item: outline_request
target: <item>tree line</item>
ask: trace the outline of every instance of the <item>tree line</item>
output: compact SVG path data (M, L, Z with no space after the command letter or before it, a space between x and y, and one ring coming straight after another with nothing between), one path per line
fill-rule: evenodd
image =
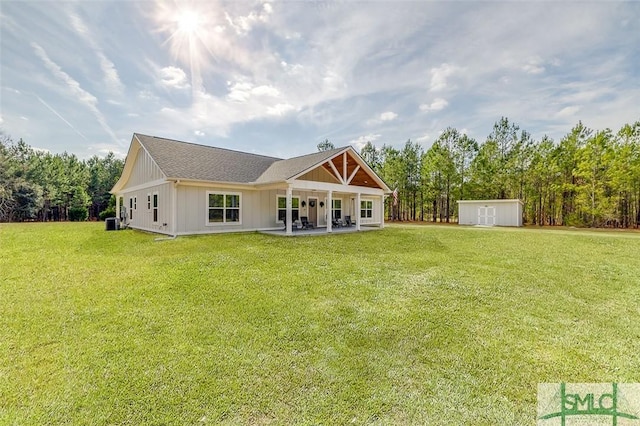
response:
M378 148L369 141L361 150L361 157L399 194L397 203L390 196L385 210L389 219L446 222L457 221L457 200L520 198L524 203L524 222L530 224L576 226L638 228L640 224L640 121L625 125L617 131L589 129L580 122L557 143L547 136L535 141L530 134L504 117L495 123L491 132L482 144L454 128L447 128L427 151L409 139L401 150L388 145Z
M54 154L34 149L21 139L16 142L3 134L0 138L0 221L62 221L73 220L77 221L108 216L115 216L115 201L108 192L120 177L125 161L116 158L110 151L104 158L94 156L87 160L79 160L73 153Z
M379 148L369 142L361 149L360 156L398 193L397 204L394 197L388 197L386 212L388 219L442 222L457 222L457 201L473 199L501 199L518 198L524 202L524 222L530 224L549 225L640 228L640 121L622 126L618 131L589 129L580 122L557 143L547 136L535 141L530 134L504 117L495 123L485 141L481 143L454 128L447 128L427 150L409 139L400 150L386 144ZM104 158L94 156L87 160L79 160L73 153L53 154L34 149L21 139L17 143L3 134L0 138L0 221L38 220L43 221L82 220L115 215L113 197L108 193L122 173L124 162L110 153ZM327 139L318 145L319 150L330 149L333 145Z

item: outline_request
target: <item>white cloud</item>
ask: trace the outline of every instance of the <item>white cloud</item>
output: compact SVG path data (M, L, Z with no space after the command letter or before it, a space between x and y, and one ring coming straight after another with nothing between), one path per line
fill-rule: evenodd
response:
M381 137L381 134L367 134L369 135L364 135L350 141L348 143L356 148L357 151L359 151L365 146L367 142L373 142Z
M425 134L415 139L416 142L421 143L429 141L431 137L429 134Z
M191 86L188 81L186 73L180 68L172 66L168 66L160 69L159 74L162 84L167 87L175 89L187 89Z
M280 64L287 74L292 75L296 75L302 73L302 72L304 68L301 64L290 64L285 61L281 61Z
M225 17L229 25L240 35L244 35L251 31L254 25L267 22L273 11L273 7L268 3L263 3L262 10L256 11L251 11L248 15L244 16L233 17L227 12L225 12Z
M523 71L528 74L541 74L545 72L546 68L542 65L542 61L539 57L535 57L529 59L526 64L523 65L522 68Z
M570 117L580 110L580 106L567 106L560 110L556 115L556 117L561 118Z
M251 93L252 95L261 96L267 96L276 97L280 94L279 90L274 87L270 85L262 85L251 89Z
M267 109L267 113L268 115L277 116L281 116L285 115L289 112L290 112L296 109L293 105L286 103L279 103L272 107L268 107Z
M88 28L79 16L75 12L68 13L73 29L82 37L92 49L98 58L99 64L104 76L104 82L109 89L119 94L123 91L124 87L121 81L117 70L114 63L105 55L102 49L95 40Z
M265 85L255 86L246 81L240 81L233 83L227 81L227 85L230 87L227 95L227 99L233 102L243 103L246 102L252 98L259 97L265 97L276 98L280 96L280 92L276 87L269 85Z
M443 64L430 70L431 78L430 87L430 91L435 92L442 91L449 88L448 79L455 73L462 69L457 66L446 63Z
M381 114L380 115L380 120L385 121L391 121L398 117L398 114L395 113L391 111L388 111Z
M200 130L195 130L194 133L195 136L202 137L206 135L205 132L204 132Z
M231 86L229 92L227 96L228 99L234 102L241 102L239 103L245 102L249 99L251 92L252 87L251 84L244 82L239 82L231 84L231 82L226 83Z
M98 101L96 97L82 88L79 83L60 68L56 63L52 61L42 47L34 42L30 43L36 54L43 62L46 68L56 77L64 83L72 96L78 101L84 104L93 114L105 132L118 144L122 144L108 124L106 118L98 108L97 105Z
M431 112L432 111L438 111L443 109L447 107L449 102L442 98L435 98L431 104L421 104L419 108L420 108L421 111Z

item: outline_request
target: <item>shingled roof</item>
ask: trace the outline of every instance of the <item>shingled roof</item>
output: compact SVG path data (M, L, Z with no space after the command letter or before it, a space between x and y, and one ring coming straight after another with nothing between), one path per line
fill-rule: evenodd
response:
M284 181L314 166L319 165L339 152L343 151L346 147L329 150L288 159L284 159L201 145L135 133L134 137L150 155L168 179L188 179L217 182L250 183L264 183Z
M275 162L282 159L277 158L190 143L139 134L135 133L135 137L147 151L167 178L188 179L219 182L250 183L254 182Z
M286 180L295 176L300 173L313 167L321 164L336 154L344 150L344 147L310 154L302 156L274 162L256 181L256 183L262 183Z

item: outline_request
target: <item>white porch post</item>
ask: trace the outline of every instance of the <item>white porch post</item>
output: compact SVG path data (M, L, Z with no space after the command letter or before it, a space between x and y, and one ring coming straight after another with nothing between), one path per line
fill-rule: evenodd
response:
M384 196L383 194L380 198L381 200L380 215L380 228L384 228L384 217L385 207Z
M288 185L286 192L286 235L291 235L292 233L292 187Z
M360 215L361 203L361 195L359 191L356 195L355 206L354 212L353 212L355 219L356 227L356 231L360 231L361 221Z
M176 181L173 186L172 193L172 219L172 223L171 228L172 226L172 232L173 236L177 236L177 226L178 206L178 202L177 195L178 191L177 188L180 182Z
M116 198L116 219L117 217L119 221L120 219L120 198L119 194L115 194Z
M330 189L327 194L327 205L325 206L326 210L326 229L328 233L332 233L332 192Z

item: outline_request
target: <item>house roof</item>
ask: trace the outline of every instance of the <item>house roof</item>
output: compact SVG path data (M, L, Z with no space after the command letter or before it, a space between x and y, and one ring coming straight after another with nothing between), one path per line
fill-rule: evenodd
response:
M174 178L221 182L249 183L254 182L275 162L281 159L272 157L195 144L157 137L144 135L135 133L134 136L147 151L167 178Z
M262 183L286 180L293 177L301 172L321 164L332 157L348 148L349 147L344 147L310 154L289 159L276 161L256 180L256 183Z
M334 159L341 154L352 150L351 158L368 170L383 190L388 191L388 187L384 183L349 146L286 159L272 157L208 146L134 133L132 142L123 173L111 192L116 192L125 184L136 156L136 141L148 153L167 179L176 179L245 184L264 184L286 181L312 169L326 164L328 160ZM362 169L359 173L365 173Z

